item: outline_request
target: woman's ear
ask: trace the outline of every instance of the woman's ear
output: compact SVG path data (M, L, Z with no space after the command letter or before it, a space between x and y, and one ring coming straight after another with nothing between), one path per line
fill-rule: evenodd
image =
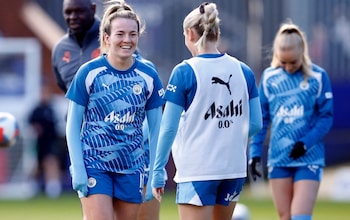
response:
M196 38L196 34L194 30L192 29L194 28L186 28L184 31L184 36L185 34L188 40L193 42L193 40L194 42Z
M192 29L194 28L188 28L187 31L188 29L188 34L190 42L191 41L195 41L196 37L196 34L194 30Z
M107 44L105 45L110 45L110 38L108 34L106 33L104 33L103 36L104 42Z

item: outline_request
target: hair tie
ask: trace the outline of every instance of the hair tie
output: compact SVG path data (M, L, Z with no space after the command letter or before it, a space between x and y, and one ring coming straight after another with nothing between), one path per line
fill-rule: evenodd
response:
M298 33L298 31L294 28L288 28L284 30L280 33L285 33L289 34L294 33Z
M199 10L201 14L204 14L205 12L204 6L208 5L209 3L208 2L204 2L199 6Z

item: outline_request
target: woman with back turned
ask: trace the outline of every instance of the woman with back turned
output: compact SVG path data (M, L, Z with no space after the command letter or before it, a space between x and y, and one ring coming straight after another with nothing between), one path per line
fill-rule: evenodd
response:
M183 31L186 45L193 57L178 64L173 70L164 96L166 103L163 115L155 163L152 186L154 195L159 201L164 191L164 168L168 160L171 148L176 168L176 175L174 179L177 183L177 202L181 220L199 219L204 220L231 220L233 211L240 194L246 178L246 148L249 136L257 132L262 127L261 110L254 74L247 65L233 57L221 52L217 49L220 33L218 11L215 3L203 3L187 15L183 23Z

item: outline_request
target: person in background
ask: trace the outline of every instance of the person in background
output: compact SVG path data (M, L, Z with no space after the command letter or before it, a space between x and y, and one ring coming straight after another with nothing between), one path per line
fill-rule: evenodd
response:
M64 93L68 90L69 86L79 67L84 63L100 55L99 43L98 39L99 37L99 30L100 20L95 16L96 4L89 0L63 0L63 16L68 27L67 32L55 46L52 52L52 64L57 84Z
M272 190L272 197L280 219L285 220L311 220L314 206L316 200L325 162L325 152L322 138L330 131L333 120L333 98L330 80L325 70L311 62L308 52L308 46L304 35L298 26L289 21L281 25L275 37L273 45L273 57L269 68L265 69L260 82L259 91L263 117L263 129L252 138L250 145L250 171L254 178L262 175L257 169L257 165L261 160L263 145L270 123L271 127L267 164L269 182Z
M208 220L214 219L231 220L235 206L238 200L247 176L247 163L246 150L249 136L257 132L262 126L261 111L258 92L254 75L252 71L247 65L233 57L218 50L218 45L220 34L218 11L215 3L203 3L188 14L185 18L183 24L183 32L185 40L185 44L193 57L182 62L174 67L164 95L166 102L163 114L153 173L152 184L154 197L160 201L164 190L165 182L164 177L165 173L164 168L168 161L171 149L176 169L176 174L174 179L177 184L176 202L179 210L180 219L185 220L195 219Z
M111 5L105 10L100 27L100 47L102 55L82 65L75 76L66 94L69 102L66 133L71 166L72 183L73 189L77 191L82 205L84 219L132 219L136 220L140 206L143 201L143 182L145 159L143 144L143 121L147 118L149 125L149 144L151 159L156 147L162 113L163 101L161 97L164 92L156 69L138 59L134 56L143 27L138 16L129 5L122 1ZM151 161L151 172L153 167L153 161ZM151 199L146 196L146 201Z
M51 101L51 92L48 88L44 86L41 93L41 99L39 104L30 112L28 120L29 124L32 126L33 130L36 135L36 144L38 167L38 179L42 178L44 187L45 194L50 198L55 198L59 197L62 191L61 170L61 164L62 152L64 152L58 144L58 135L56 127L57 119L56 114L54 111Z

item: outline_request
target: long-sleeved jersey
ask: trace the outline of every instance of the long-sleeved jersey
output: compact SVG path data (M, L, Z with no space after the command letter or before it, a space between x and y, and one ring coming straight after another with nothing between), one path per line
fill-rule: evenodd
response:
M66 97L78 104L85 107L82 130L80 139L82 143L84 161L86 168L93 168L100 169L112 172L127 173L142 172L144 168L144 151L143 144L142 125L145 118L146 111L160 107L164 102L161 97L164 91L156 70L149 65L144 63L140 59L136 59L132 67L124 71L120 71L112 67L108 62L105 55L101 56L88 62L81 66L73 80Z
M91 28L87 32L82 45L80 46L75 37L68 31L62 38L55 46L52 53L52 61L54 73L56 78L57 84L62 90L62 91L66 92L71 82L79 67L84 63L100 55L99 42L98 38L99 34L99 29L100 21L96 19Z
M269 125L271 125L270 130L268 154L268 166L281 166L288 167L310 165L310 164L324 166L325 164L325 151L322 139L329 131L333 122L333 98L330 81L325 70L313 64L312 69L312 74L305 83L303 73L299 71L292 74L288 73L282 68L267 68L263 74L259 85L260 101L262 106L263 122L263 129L253 137L250 146L250 157L261 157L262 153L263 145ZM302 141L306 146L307 150L305 155L295 160L288 156L293 146L298 141Z

